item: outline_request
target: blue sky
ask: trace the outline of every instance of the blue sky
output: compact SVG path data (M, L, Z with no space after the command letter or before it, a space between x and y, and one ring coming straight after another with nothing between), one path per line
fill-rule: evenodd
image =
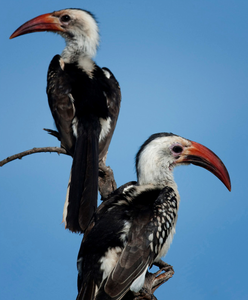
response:
M60 145L56 140L44 132L42 128L54 128L45 93L47 68L52 57L64 49L64 41L60 36L49 33L35 33L9 40L11 33L26 21L43 13L70 7L78 7L91 11L98 18L101 35L101 45L95 60L99 66L110 68L120 83L122 91L122 107L116 130L109 151L107 163L112 167L118 186L135 178L134 157L139 147L151 134L159 132L172 132L205 145L215 152L223 161L229 171L232 183L231 194L220 181L206 170L193 166L179 168L174 171L181 198L177 231L170 249L164 260L175 267L175 275L155 293L158 299L225 300L248 299L247 278L248 258L248 245L247 228L248 224L247 177L248 158L247 119L248 76L247 1L236 0L194 1L141 0L133 1L70 1L58 0L43 2L9 0L2 4L0 87L1 91L0 132L0 160L10 155L35 147ZM61 155L44 153L32 155L6 165L0 169L1 206L0 215L0 247L1 251L0 266L0 290L3 299L76 299L76 258L82 237L64 230L62 213L71 162L71 158Z

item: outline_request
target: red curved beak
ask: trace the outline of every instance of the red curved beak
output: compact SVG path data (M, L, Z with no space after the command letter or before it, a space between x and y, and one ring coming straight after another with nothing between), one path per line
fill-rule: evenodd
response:
M34 18L28 21L19 27L10 37L10 39L15 38L15 37L29 33L43 31L52 31L56 32L61 31L65 31L57 17L53 16L53 13L47 13Z
M198 143L192 141L190 146L186 148L184 148L184 150L180 156L176 163L191 163L198 166L202 167L210 171L211 172L222 181L229 191L231 191L231 184L229 174L224 164L216 154L206 147Z

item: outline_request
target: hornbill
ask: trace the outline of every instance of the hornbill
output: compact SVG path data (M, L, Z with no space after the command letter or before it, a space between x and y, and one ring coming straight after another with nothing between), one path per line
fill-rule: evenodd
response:
M115 300L125 298L127 292L138 292L143 286L147 269L160 260L167 252L172 241L176 224L180 199L176 184L173 178L173 167L190 163L207 169L219 178L230 191L231 185L228 172L221 160L209 149L200 144L170 133L159 133L151 136L141 147L137 154L136 159L137 184L130 184L108 199L99 206L84 235L78 256L78 293L77 300Z
M98 26L95 18L90 12L79 9L66 9L44 14L32 19L21 26L10 36L13 38L25 34L40 31L51 31L59 34L66 40L66 46L61 55L56 55L52 60L48 69L47 84L47 91L49 106L58 131L49 130L54 135L61 141L61 144L73 158L71 172L63 215L65 227L74 232L84 232L97 206L98 180L98 163L106 157L108 149L116 124L120 108L121 96L119 84L109 69L99 67L92 59L96 53L99 43L99 35Z

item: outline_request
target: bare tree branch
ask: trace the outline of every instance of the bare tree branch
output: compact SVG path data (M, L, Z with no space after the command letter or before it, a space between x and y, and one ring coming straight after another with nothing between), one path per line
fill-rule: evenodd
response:
M107 154L106 154L102 161L99 162L99 191L101 195L101 199L104 200L115 190L116 190L117 186L115 181L113 172L111 168L105 164ZM1 161L0 162L0 167L1 167L10 162L17 159L21 159L25 156L37 153L48 152L55 152L59 154L62 154L69 155L65 149L60 147L41 147L37 148L38 147L28 150L22 152L8 157ZM51 131L50 129L49 132Z
M147 272L144 285L140 292L133 294L133 296L132 300L156 300L157 298L153 295L156 289L160 287L160 286L171 278L174 274L174 272L173 267L163 262L164 266L159 269L156 273L153 273Z
M106 154L100 162L99 160L99 174L98 179L99 191L101 196L101 200L106 200L112 192L113 193L117 188L117 186L114 177L113 171L110 167L105 164L107 156L107 152Z
M111 168L105 164L107 154L106 154L102 161L99 162L99 191L101 195L101 199L104 200L115 190L116 190L117 186L115 181L113 172ZM48 152L55 152L59 154L62 154L69 155L65 149L60 147L41 147L37 148L38 147L28 150L22 152L8 157L1 161L0 162L0 167L1 167L10 162L17 159L21 159L25 156L37 153ZM52 132L52 130L50 130L46 129L46 131Z
M143 287L138 293L134 293L130 291L124 296L123 300L157 300L157 298L153 295L156 289L171 278L173 276L174 272L173 267L160 260L156 265L159 266L159 270L153 274L154 273L147 272L145 280Z
M64 154L68 155L68 154L65 149L58 147L38 147L40 148L35 148L28 150L22 152L11 156L4 159L5 160L0 161L0 167L1 167L9 162L10 162L17 159L21 159L25 156L36 153L47 152L55 152L59 154Z

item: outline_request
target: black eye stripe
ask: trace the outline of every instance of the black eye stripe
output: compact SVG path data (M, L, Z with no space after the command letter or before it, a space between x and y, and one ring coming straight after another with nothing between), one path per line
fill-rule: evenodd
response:
M71 20L69 19L71 19L69 15L63 15L61 18L62 23L63 22L67 22Z
M172 150L173 152L177 153L181 153L183 150L181 146L177 145L173 147Z

